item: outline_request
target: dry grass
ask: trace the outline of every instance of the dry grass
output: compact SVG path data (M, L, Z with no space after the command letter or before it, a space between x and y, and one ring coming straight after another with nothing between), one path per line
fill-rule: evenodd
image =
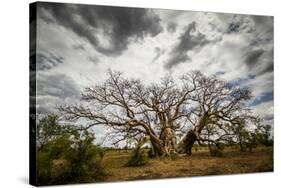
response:
M103 181L123 181L130 180L149 179L168 178L181 177L200 176L211 175L234 174L243 173L266 172L273 171L273 151L272 147L261 147L254 150L252 153L248 152L241 152L234 148L226 148L223 157L211 157L207 149L205 148L198 148L198 150L193 152L193 156L180 156L175 159L166 158L158 159L151 159L147 165L139 167L129 167L126 165L130 156L130 152L122 151L107 151L103 163L106 169L107 175Z

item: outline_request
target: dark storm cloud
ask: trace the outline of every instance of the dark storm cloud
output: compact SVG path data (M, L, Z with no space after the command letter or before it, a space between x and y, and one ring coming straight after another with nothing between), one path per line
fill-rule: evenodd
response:
M257 37L257 39L256 43L262 45L263 45L270 42L272 43L272 48L273 46L273 39L274 25L273 21L274 21L272 16L251 16L251 17L255 24L254 29L255 27L255 33Z
M273 72L273 17L267 16L247 16L235 15L231 20L228 30L227 34L232 34L244 36L245 33L248 41L244 48L242 52L243 56L243 60L248 69L250 73L256 76L263 75L263 74Z
M251 16L251 17L254 21L256 25L257 26L261 26L266 30L270 32L273 32L273 17L271 16L259 16L253 15L255 16Z
M251 16L253 20L254 20L256 24L263 24L267 22L268 21L268 17L264 16L258 16L254 15L252 16Z
M251 50L253 51L246 52L245 58L245 62L248 68L248 70L257 75L254 76L256 76L261 75L267 73L272 73L273 71L273 55L272 51L270 52L266 51L262 49L259 49L255 50Z
M239 32L240 24L238 23L230 23L227 30L227 33L235 33Z
M173 22L170 22L167 26L167 31L170 33L174 33L175 32L177 28L177 24Z
M254 99L252 103L249 105L254 106L255 106L265 102L272 101L273 99L273 91L271 91L266 93L265 93L261 96L258 98Z
M39 70L51 69L51 68L63 63L64 62L64 58L60 56L54 54L50 52L38 52L36 55L36 69Z
M211 41L207 40L206 36L198 31L197 30L196 26L196 22L191 22L186 28L184 32L180 35L179 39L179 43L174 47L170 53L170 56L168 60L165 65L165 68L168 69L172 68L172 67L177 65L188 60L190 60L190 58L187 54L188 51L192 51L196 48L202 47L210 42Z
M256 50L250 51L247 55L246 53L245 61L248 67L251 68L255 66L259 61L260 57L264 54L265 51L262 49L258 49Z
M39 113L45 113L54 112L56 109L56 107L62 104L70 103L80 98L80 92L79 88L73 79L66 75L62 74L48 75L41 74L36 77L38 77L37 84L37 109Z
M262 74L270 72L273 72L274 66L272 60L271 62L267 62L267 66L265 66L265 68L259 73Z
M273 17L269 16L251 16L252 20L254 21L255 27L255 40L253 40L252 44L253 46L260 45L262 46L267 45L271 43L271 47L273 50L273 36L274 38L273 31Z
M163 29L160 24L160 17L150 9L117 7L103 6L95 6L71 4L47 3L40 3L41 11L40 17L47 22L54 22L63 26L71 30L79 36L89 41L94 48L101 53L112 56L118 56L127 48L129 43L133 40L140 40L147 36L151 36L153 37L160 33ZM97 34L99 29L106 38L111 46L105 47ZM45 16L49 14L52 16Z
M64 99L70 97L76 97L76 98L80 96L80 92L77 85L76 84L72 78L66 75L62 74L57 74L50 76L46 76L40 75L40 78L38 78L37 87L38 95L46 95L58 97L62 99Z
M249 33L253 33L255 29L253 26L252 21L250 16L244 15L233 15L232 18L228 19L230 20L226 22L228 25L225 31L226 34L236 34ZM228 15L227 15L228 18L230 16ZM226 17L227 16L222 16L222 17Z
M262 60L261 60L258 68L259 68L258 74L260 75L268 73L273 73L274 66L273 59L273 50L269 51L265 51L262 56Z

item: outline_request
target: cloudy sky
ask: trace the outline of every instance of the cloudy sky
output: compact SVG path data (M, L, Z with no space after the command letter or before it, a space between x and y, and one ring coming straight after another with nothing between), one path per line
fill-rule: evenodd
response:
M249 103L255 113L264 118L266 122L273 125L273 17L201 12L152 9L131 8L45 3L38 3L37 16L37 60L36 64L37 74L37 113L50 113L55 112L55 107L61 104L78 103L82 89L87 86L101 82L104 78L108 69L118 70L123 72L125 76L139 78L148 83L157 82L164 75L168 73L176 76L191 70L199 70L208 75L216 75L231 83L250 88L254 97ZM99 138L105 132L101 129L96 130Z

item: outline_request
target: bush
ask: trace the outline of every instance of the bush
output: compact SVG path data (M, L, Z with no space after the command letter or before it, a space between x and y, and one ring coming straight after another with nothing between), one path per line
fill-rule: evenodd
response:
M154 158L155 156L155 154L153 148L151 148L153 147L149 148L148 153L148 157L150 158Z
M101 179L105 173L101 164L103 157L103 150L97 146L93 144L94 138L95 140L94 134L87 131L79 131L71 129L64 130L60 129L59 135L55 130L59 130L55 127L60 126L57 121L48 121L48 118L46 118L42 128L40 127L42 134L44 131L44 137L40 138L40 134L38 135L40 140L45 144L38 145L37 159L37 163L38 185L47 185L60 184L90 182ZM38 126L42 126L40 122ZM54 127L54 123L56 124Z
M273 136L271 139L271 132L270 134L272 127L269 125L260 125L255 129L255 133L256 137L258 143L263 145L266 146L273 146Z
M134 152L134 153L131 157L128 162L128 166L142 166L147 164L148 162L148 158L143 151L138 151L140 152Z
M223 156L223 152L224 146L222 144L218 143L214 144L216 145L210 145L209 147L210 151L210 155L216 157L221 157Z
M221 150L216 147L214 147L214 148L210 150L210 152L211 156L218 157L222 157L223 155L223 154L222 150Z
M142 166L147 164L148 162L148 156L146 154L146 150L141 148L144 143L145 143L145 139L138 139L140 140L135 140L137 141L137 145L135 149L134 148L133 153L127 164L129 166Z

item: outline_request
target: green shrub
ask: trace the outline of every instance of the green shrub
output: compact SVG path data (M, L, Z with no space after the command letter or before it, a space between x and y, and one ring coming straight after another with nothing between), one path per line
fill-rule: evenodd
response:
M148 158L146 154L145 155L145 151L139 148L138 148L133 151L133 155L131 157L128 162L128 166L142 166L147 164L148 162Z
M271 125L258 125L258 126L255 130L256 139L258 143L263 145L266 146L273 146L273 137L269 136L272 134L270 133L272 128Z
M224 147L223 144L217 143L215 145L211 145L209 146L210 154L211 156L218 157L222 157L223 155L223 151Z
M153 147L150 147L148 150L148 157L151 158L155 158L155 153L153 149Z
M140 139L135 141L137 141L137 143L136 147L133 151L132 155L129 160L127 164L129 166L142 166L147 164L148 162L148 157L146 153L146 150L141 148L144 143L145 143L145 139Z
M95 140L94 134L86 130L80 131L73 129L69 129L70 127L64 130L60 129L59 135L56 130L58 130L57 126L60 126L57 121L50 121L46 117L41 125L39 120L38 126L45 137L39 137L43 135L38 134L40 141L45 144L37 146L37 163L38 185L46 185L89 182L92 182L101 179L104 174L105 174L102 165L102 161L104 153L101 148L93 144L94 138Z

